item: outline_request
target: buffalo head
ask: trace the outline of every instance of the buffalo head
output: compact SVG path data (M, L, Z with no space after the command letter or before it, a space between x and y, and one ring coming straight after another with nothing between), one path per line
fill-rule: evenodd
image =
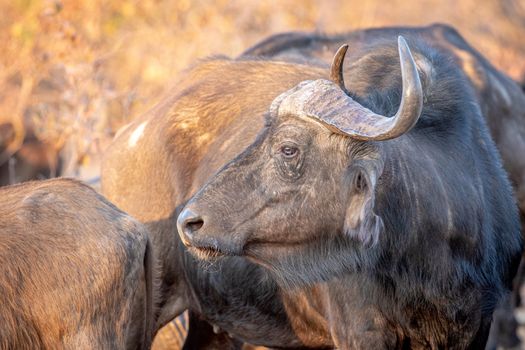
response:
M399 36L398 45L403 87L400 106L395 116L387 117L376 114L351 98L345 88L342 73L342 64L347 48L345 44L335 55L331 71L331 81L325 80L305 81L276 98L269 109L266 126L252 145L222 168L187 204L178 217L178 231L183 242L195 253L203 257L213 255L243 255L282 274L283 266L293 266L292 274L302 270L306 276L316 274L326 276L323 270L343 270L345 262L337 257L350 247L373 246L379 241L383 224L381 218L374 213L375 190L383 169L382 141L396 138L408 132L416 123L422 111L423 95L419 76L411 53L404 39Z

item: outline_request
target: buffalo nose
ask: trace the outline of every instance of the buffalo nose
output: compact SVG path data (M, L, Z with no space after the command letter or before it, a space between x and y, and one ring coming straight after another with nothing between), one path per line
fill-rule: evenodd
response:
M191 241L192 241L196 232L203 226L204 222L201 217L188 208L185 208L179 215L177 221L177 226L179 234L184 244L188 246L191 245Z

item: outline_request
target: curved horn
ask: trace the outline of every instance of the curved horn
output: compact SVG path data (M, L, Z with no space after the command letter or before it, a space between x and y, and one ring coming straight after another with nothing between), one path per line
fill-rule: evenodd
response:
M384 139L390 139L395 138L409 131L417 122L421 114L423 106L423 93L420 78L412 55L407 43L403 37L399 35L398 40L398 48L400 60L402 79L402 97L398 111L391 120L390 127L383 134Z
M344 82L343 69L343 64L345 56L349 46L348 44L343 44L337 51L334 57L332 62L330 75L330 79L340 87L343 91L347 92Z
M416 123L421 113L423 105L423 93L415 62L404 38L399 35L398 40L398 47L401 69L403 90L399 109L393 117L389 118L375 113L355 101L349 96L337 85L341 79L336 77L336 83L325 80L311 81L295 91L288 94L282 101L278 109L279 113L286 113L295 115L303 118L314 119L335 132L341 133L353 138L361 140L389 140L400 136L409 131ZM334 67L339 59L334 57Z

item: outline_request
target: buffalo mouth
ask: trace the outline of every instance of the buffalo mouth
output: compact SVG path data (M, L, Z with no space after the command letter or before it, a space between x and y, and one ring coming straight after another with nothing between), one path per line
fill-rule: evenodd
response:
M214 240L210 242L192 242L191 244L187 244L188 251L196 257L201 260L207 260L216 259L227 256L237 256L242 255L240 250L234 245L230 246L231 245L219 244Z
M226 254L220 250L212 247L195 247L193 246L188 248L189 252L201 260L207 260L219 258L228 255Z

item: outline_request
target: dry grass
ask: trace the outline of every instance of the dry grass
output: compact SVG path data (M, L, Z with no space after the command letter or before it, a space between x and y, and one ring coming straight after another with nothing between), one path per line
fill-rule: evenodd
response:
M26 132L35 134L41 141L49 144L61 153L64 163L60 173L87 178L98 172L97 160L118 127L131 120L148 108L185 67L197 58L215 54L234 56L270 34L291 30L337 32L372 26L403 25L424 25L436 22L448 23L454 26L495 65L517 80L525 78L525 0L391 0L309 0L227 1L182 0L166 1L142 0L0 0L0 122L11 121L17 130L18 141L12 144L12 153L19 147Z
M435 22L445 22L453 25L498 67L517 80L525 76L525 0L450 0L394 1L366 0L359 1L323 0L216 1L90 0L0 0L0 121L13 120L19 131L30 130L40 139L61 151L65 162L62 173L78 175L79 165L84 164L103 150L118 127L144 111L176 77L177 73L197 58L213 54L236 55L259 40L273 33L294 30L318 30L328 32L339 32L363 27L393 25L423 25Z

